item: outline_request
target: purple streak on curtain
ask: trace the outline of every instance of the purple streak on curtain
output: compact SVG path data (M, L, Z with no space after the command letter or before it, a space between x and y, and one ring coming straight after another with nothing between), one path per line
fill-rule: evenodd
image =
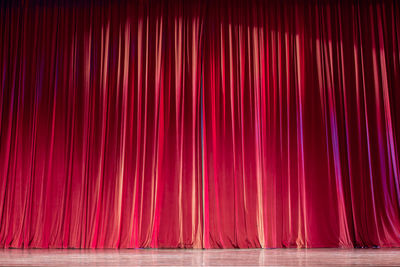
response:
M400 5L395 1L321 1L233 1L198 2L176 1L126 1L95 3L4 3L0 10L0 247L194 247L198 248L263 247L338 247L367 246L400 247L400 212L399 161L400 109L395 106L400 100Z

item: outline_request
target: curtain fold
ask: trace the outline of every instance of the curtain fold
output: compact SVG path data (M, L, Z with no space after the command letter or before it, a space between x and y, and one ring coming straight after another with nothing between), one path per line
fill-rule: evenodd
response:
M400 247L400 203L399 170L400 102L400 7L396 1L169 1L39 2L3 3L0 9L0 247L33 248L168 248L383 247Z

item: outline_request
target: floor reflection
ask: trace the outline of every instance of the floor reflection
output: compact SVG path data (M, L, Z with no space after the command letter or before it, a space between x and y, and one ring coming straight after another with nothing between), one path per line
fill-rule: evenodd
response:
M214 250L186 249L173 250L169 249L123 249L119 250L111 249L22 249L2 249L0 253L0 265L17 266L363 266L367 265L380 266L400 266L400 249L235 249Z

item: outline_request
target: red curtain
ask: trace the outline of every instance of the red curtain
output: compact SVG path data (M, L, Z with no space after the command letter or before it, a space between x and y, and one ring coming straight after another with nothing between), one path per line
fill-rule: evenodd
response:
M161 1L45 2L2 3L0 14L0 247L80 248L127 247L243 248L252 247L400 247L400 196L399 177L400 99L400 5L395 1L221 1Z

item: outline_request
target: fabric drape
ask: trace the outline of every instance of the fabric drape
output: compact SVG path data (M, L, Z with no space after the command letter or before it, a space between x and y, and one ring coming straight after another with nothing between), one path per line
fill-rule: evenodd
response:
M400 7L397 1L169 1L39 2L3 3L0 9L0 247L33 248L165 248L388 247L400 247L400 196L399 177L400 99Z

